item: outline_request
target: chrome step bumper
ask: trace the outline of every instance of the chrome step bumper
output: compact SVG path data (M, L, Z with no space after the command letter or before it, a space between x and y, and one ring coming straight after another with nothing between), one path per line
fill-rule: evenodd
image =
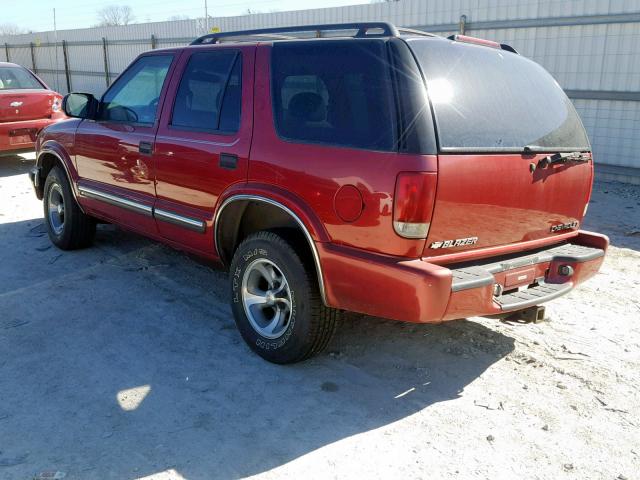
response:
M452 269L452 285L451 290L454 292L491 285L495 282L494 275L506 271L527 266L554 261L572 263L580 263L590 261L602 257L606 252L602 249L573 244L564 244L559 246L548 248L520 256L512 255L498 261L494 259L489 263Z

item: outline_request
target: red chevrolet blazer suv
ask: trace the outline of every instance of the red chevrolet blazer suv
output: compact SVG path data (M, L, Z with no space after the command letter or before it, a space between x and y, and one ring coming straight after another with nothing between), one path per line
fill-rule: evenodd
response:
M592 189L593 167L590 144L574 107L558 84L541 66L521 56L510 46L464 36L444 38L383 23L366 23L266 29L205 35L186 47L150 51L139 56L100 98L74 92L63 99L64 110L74 119L48 127L38 138L36 167L30 172L37 196L44 200L44 213L50 238L61 250L90 246L99 222L110 222L178 248L208 258L229 271L230 300L236 323L247 344L262 357L276 363L294 363L321 351L332 337L339 312L345 310L410 322L438 322L470 316L502 316L515 312L540 315L539 305L564 294L599 271L609 242L605 236L580 230Z
M49 125L66 118L61 108L62 96L52 90L40 79L30 71L16 64L0 62L0 155L20 153L33 150L36 138L39 131Z

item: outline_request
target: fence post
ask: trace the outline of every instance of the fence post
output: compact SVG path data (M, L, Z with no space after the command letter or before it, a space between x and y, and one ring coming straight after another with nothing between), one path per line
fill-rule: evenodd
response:
M105 37L102 37L103 54L104 64L104 69L106 85L108 88L110 83L110 78L108 64L108 58L107 41Z
M62 40L63 53L64 61L65 72L67 88L68 93L72 92L71 91L71 79L68 59L67 44L66 40Z
M5 43L5 47L6 61L9 62L10 62L9 50L9 46L8 43Z
M151 37L151 47L152 49L156 49L157 45L157 40L154 34L152 34Z
M35 49L34 44L32 41L30 44L31 57L32 63L32 71L35 73L37 73L37 68L35 56Z
M460 16L459 25L459 33L462 35L466 34L465 33L467 20L467 16L466 15L462 15Z

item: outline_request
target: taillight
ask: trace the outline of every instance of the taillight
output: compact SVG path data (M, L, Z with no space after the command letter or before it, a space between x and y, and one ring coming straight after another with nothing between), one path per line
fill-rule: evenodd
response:
M401 173L397 176L395 191L393 219L394 230L399 235L406 238L426 238L429 230L435 198L437 177L437 173L412 172L414 173Z
M55 113L59 112L61 109L62 102L62 98L60 97L55 97L52 103L51 108L52 112Z

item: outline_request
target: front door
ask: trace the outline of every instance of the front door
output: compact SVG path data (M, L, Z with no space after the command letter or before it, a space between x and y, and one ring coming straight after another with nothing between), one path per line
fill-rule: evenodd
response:
M221 193L234 183L246 181L253 120L253 69L255 46L235 46L227 48L195 49L182 57L170 84L155 142L156 176L156 194L155 218L160 235L175 244L211 256L214 252L213 218L216 204Z
M80 179L78 183L80 195L80 201L87 210L117 221L143 233L157 233L152 214L155 197L153 151L154 139L158 124L157 120L175 54L169 53L151 54L137 58L102 97L96 120L84 120L77 129L75 143L76 165Z

